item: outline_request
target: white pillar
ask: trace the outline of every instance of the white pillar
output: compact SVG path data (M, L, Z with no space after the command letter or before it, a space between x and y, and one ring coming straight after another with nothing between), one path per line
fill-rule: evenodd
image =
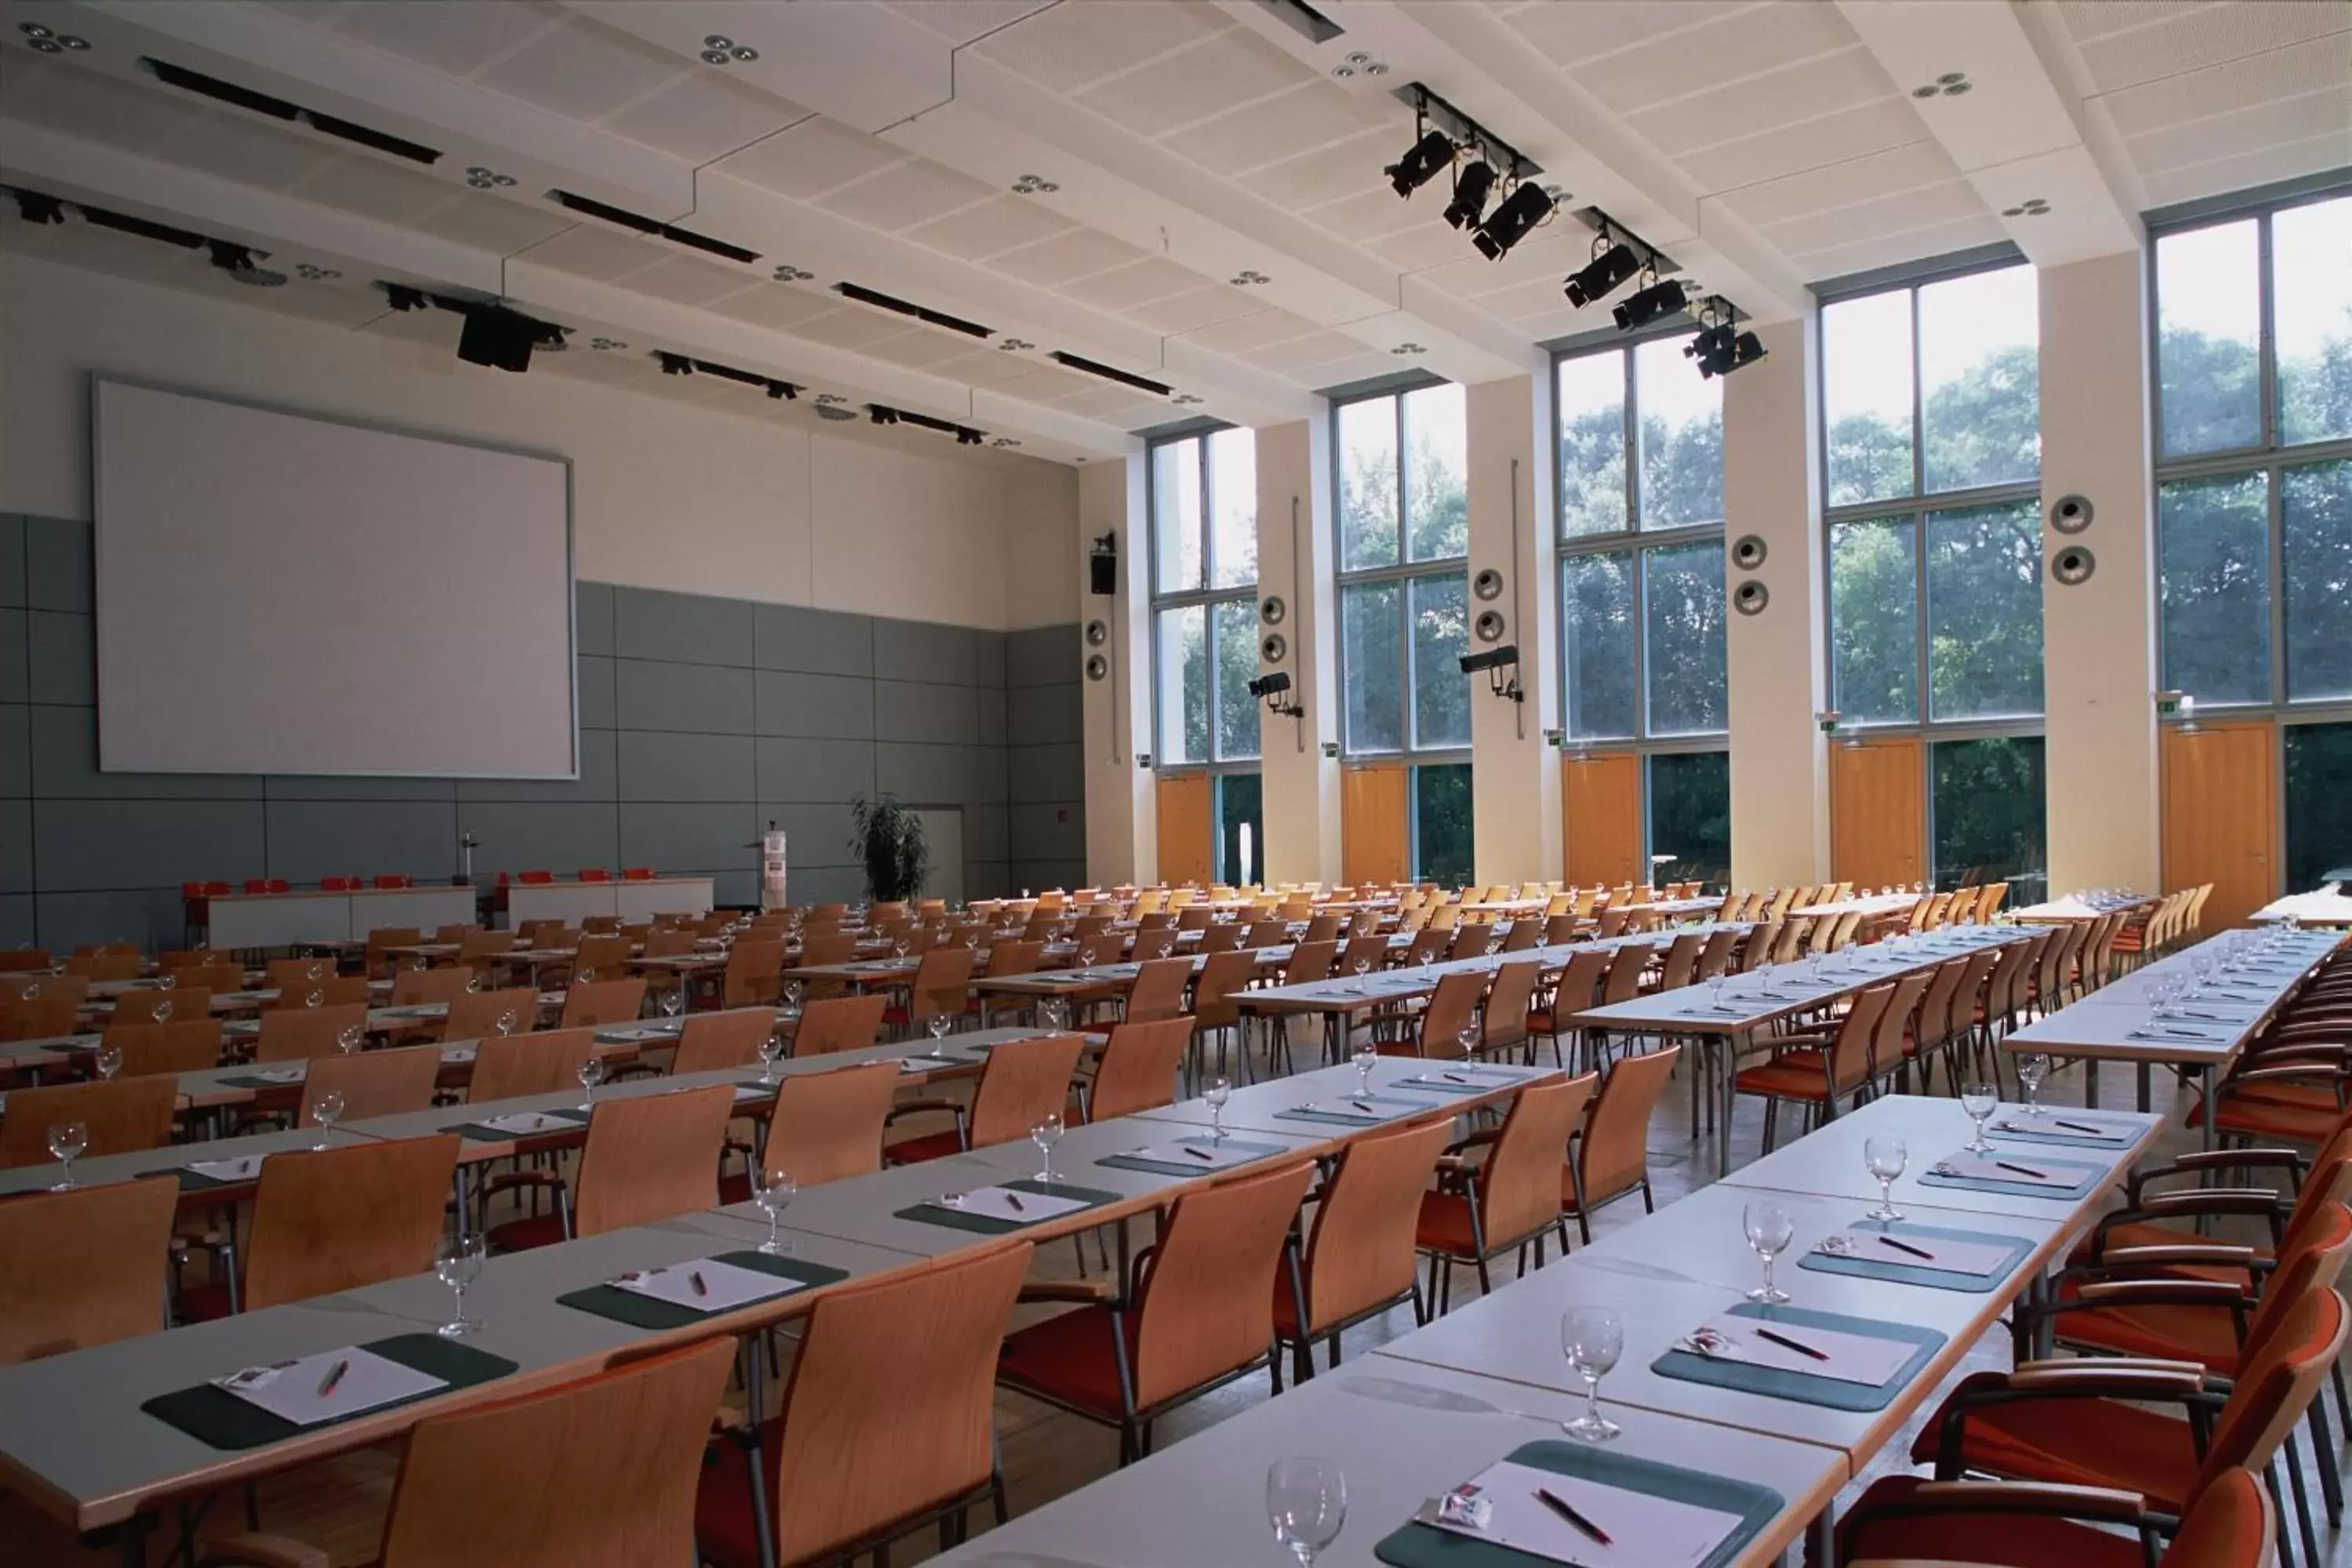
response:
M1470 678L1475 879L1483 884L1558 879L1563 868L1559 761L1544 734L1559 723L1552 458L1549 398L1534 376L1518 375L1466 386L1469 579L1488 569L1501 574L1503 591L1491 601L1469 595L1471 621L1490 609L1505 616L1507 624L1498 644L1469 639L1473 652L1510 643L1520 650L1517 675L1525 700L1514 702L1494 696L1486 675Z
M1098 886L1152 879L1156 874L1156 817L1152 774L1139 760L1152 751L1146 458L1140 442L1123 458L1097 458L1081 469L1078 485L1081 629L1103 622L1108 635L1098 647L1081 635L1082 660L1100 654L1108 667L1101 679L1082 672L1088 882ZM1118 592L1107 597L1092 594L1088 561L1097 541L1107 534L1116 539L1118 556Z
M1319 417L1256 430L1258 602L1278 596L1286 609L1279 626L1259 625L1262 674L1280 668L1293 679L1289 697L1307 710L1302 720L1260 711L1263 824L1262 879L1269 887L1285 881L1336 883L1341 878L1340 766L1323 746L1339 739L1340 691L1338 678L1329 419ZM1288 645L1287 657L1277 666L1263 659L1263 638L1279 633Z
M1816 882L1831 872L1827 749L1814 715L1829 706L1819 452L1819 338L1816 317L1758 329L1769 356L1726 377L1724 391L1724 475L1727 551L1750 534L1763 542L1768 556L1752 573L1727 559L1726 595L1736 595L1743 580L1761 583L1770 597L1759 615L1727 612L1733 884L1750 888Z
M2084 887L2128 886L2151 890L2161 885L2158 756L2153 695L2158 687L2145 279L2142 255L2136 251L2043 268L2039 274L2042 461L2044 560L2076 543L2091 551L2096 569L2087 581L2067 587L2044 573L2042 592L2049 888L2053 896ZM2067 495L2080 495L2092 505L2092 522L2072 536L2051 526L2051 508Z

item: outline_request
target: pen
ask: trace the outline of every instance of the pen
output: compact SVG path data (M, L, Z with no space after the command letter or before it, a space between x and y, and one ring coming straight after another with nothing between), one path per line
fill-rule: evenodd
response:
M1598 1543L1605 1546L1613 1544L1613 1538L1549 1489L1538 1488L1536 1495L1546 1506L1581 1532Z
M704 1296L708 1294L707 1285L698 1269L690 1274L690 1283L696 1296Z
M1831 1358L1824 1352L1815 1348L1779 1334L1768 1329L1759 1328L1756 1331L1759 1337L1817 1361L1827 1361Z
M1378 1114L1376 1107L1360 1100L1350 1100L1349 1104L1358 1110L1370 1114Z
M1194 1158L1202 1161L1213 1163L1215 1156L1192 1145L1183 1145L1185 1152Z
M1018 1195L1008 1192L1005 1195L1007 1203L1011 1208L1018 1212L1025 1210Z
M317 1395L322 1399L332 1394L349 1370L348 1359L338 1361L318 1385Z
M1441 1075L1447 1081L1457 1083L1467 1083L1469 1080L1463 1077L1454 1073L1448 1072Z
M2051 1179L2046 1172L2005 1162L1996 1161L1996 1165L2000 1169L2025 1175L2037 1180L2046 1180Z
M1879 1235L1874 1237L1882 1245L1924 1259L1932 1259L1935 1255L1931 1252L1884 1235Z
M2105 1129L2061 1120L2054 1120L2053 1124L2061 1128L2096 1136L2106 1136Z

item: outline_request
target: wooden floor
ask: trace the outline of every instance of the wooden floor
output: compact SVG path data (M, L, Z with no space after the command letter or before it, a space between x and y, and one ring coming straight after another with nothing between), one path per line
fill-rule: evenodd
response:
M368 1449L267 1482L260 1489L263 1528L327 1550L336 1566L371 1562L376 1553L397 1463L396 1451ZM1109 1472L1116 1465L1115 1434L1018 1395L999 1394L996 1418L1012 1504L1016 1513L1034 1509ZM23 1568L114 1563L111 1552L82 1550L73 1538L16 1498L0 1495L0 1563ZM1686 1095L1679 1080L1663 1099L1650 1132L1650 1162L1660 1207L1693 1189L1692 1163L1711 1164L1710 1140L1691 1139ZM1268 1381L1261 1374L1234 1383L1160 1422L1158 1446L1177 1442L1269 1395ZM1387 1318L1349 1331L1343 1352L1350 1358L1412 1328L1411 1310L1401 1308ZM1908 1473L1907 1452L1915 1426L1906 1426L1864 1478L1842 1493L1841 1507L1880 1474ZM1978 1346L1951 1374L1952 1382L1975 1371L2005 1369L2010 1361L2006 1340L1997 1336ZM1761 1113L1753 1103L1744 1103L1734 1131L1735 1160L1752 1158L1759 1146ZM2192 1141L2181 1131L2169 1074L2158 1074L2158 1107L2176 1112L2159 1150L2176 1152ZM2100 1079L2105 1105L2130 1106L2134 1090L2131 1069L2112 1065ZM205 1537L237 1533L245 1527L235 1499L223 1499L199 1530ZM1596 1237L1643 1217L1638 1198L1604 1208L1593 1222ZM2080 1068L2061 1075L2043 1093L2052 1102L2080 1103L2083 1086ZM1040 1274L1076 1275L1072 1248L1060 1243L1040 1255ZM2352 1564L2352 1540L2339 1533L2322 1535L2323 1556L2329 1564ZM934 1551L929 1537L915 1537L893 1550L893 1567L921 1561ZM1202 1500L1211 1506L1259 1507L1259 1499ZM1456 1289L1475 1296L1475 1278L1456 1279ZM1022 1321L1052 1309L1023 1309Z

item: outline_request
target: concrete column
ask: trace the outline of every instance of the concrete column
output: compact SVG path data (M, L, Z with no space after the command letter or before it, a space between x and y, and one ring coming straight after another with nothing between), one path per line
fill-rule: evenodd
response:
M2053 896L2084 887L2124 885L2152 890L2160 885L2158 751L2153 694L2158 686L2144 264L2137 250L2040 270L2042 468L2045 560L2072 544L2085 546L2096 559L2090 580L2067 587L2043 574L2043 623L2048 866ZM2070 536L2050 526L2050 508L2068 494L2084 497L2094 508L2090 526Z
M1727 550L1749 534L1764 542L1768 557L1753 573L1727 561L1728 681L1733 884L1750 888L1816 882L1831 873L1827 749L1814 715L1828 707L1824 552L1819 464L1819 337L1816 317L1759 329L1769 356L1726 377L1724 390L1724 471ZM1769 594L1768 605L1757 616L1738 614L1736 595L1743 581L1760 582Z
M1489 609L1502 614L1507 624L1498 644L1469 639L1473 651L1510 644L1519 649L1517 678L1525 700L1517 703L1494 696L1486 675L1471 677L1475 879L1483 884L1558 879L1563 868L1559 761L1544 737L1559 721L1553 465L1549 399L1536 376L1518 375L1466 386L1468 536L1470 581L1488 568L1502 574L1503 592L1490 602L1472 593L1467 603L1472 622Z
M1108 667L1101 679L1082 673L1088 881L1097 886L1152 879L1156 874L1156 816L1152 773L1138 761L1152 751L1146 458L1140 441L1122 458L1096 458L1080 470L1078 483L1079 606L1082 661L1100 654ZM1116 539L1119 561L1118 592L1107 597L1091 593L1088 561L1096 542L1107 534ZM1088 642L1084 630L1100 621L1108 634L1098 647Z
M1341 873L1340 766L1323 748L1339 737L1340 694L1337 673L1337 623L1329 419L1319 417L1256 430L1258 602L1279 596L1286 609L1279 626L1260 625L1260 673L1284 669L1294 682L1289 696L1307 710L1302 720L1260 710L1265 883L1339 880ZM1277 666L1263 659L1263 638L1277 632L1288 645L1287 657Z

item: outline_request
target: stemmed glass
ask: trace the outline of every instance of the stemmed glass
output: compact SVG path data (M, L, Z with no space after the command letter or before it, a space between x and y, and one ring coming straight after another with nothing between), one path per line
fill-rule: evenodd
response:
M925 1022L925 1027L935 1049L950 1031L953 1022L952 1016L944 1012L939 1012L931 1015Z
M685 996L682 986L670 988L660 993L657 1003L658 1009L662 1016L667 1019L677 1017L684 1011Z
M1046 1115L1030 1129L1032 1142L1040 1149L1043 1164L1035 1179L1039 1184L1050 1184L1055 1179L1051 1167L1051 1152L1064 1133L1063 1116L1056 1110Z
M484 977L478 971L469 975L465 988L468 994L480 994L484 988Z
M336 1042L341 1053L350 1055L358 1053L364 1043L364 1031L359 1025L346 1026L339 1031L336 1037Z
M485 1238L478 1235L455 1235L445 1237L436 1249L436 1273L442 1283L455 1293L454 1317L436 1330L444 1337L458 1338L477 1331L483 1326L480 1321L466 1316L465 1299L467 1287L479 1276L485 1256Z
M157 988L166 991L173 990L178 984L178 977L175 972L165 970L156 980Z
M1280 1459L1269 1468L1266 1478L1266 1510L1276 1540L1290 1552L1301 1568L1311 1568L1318 1554L1337 1540L1344 1524L1347 1507L1345 1475L1335 1463L1316 1457Z
M1881 1185L1881 1199L1877 1207L1868 1212L1866 1217L1882 1222L1894 1222L1905 1217L1891 1203L1892 1182L1902 1174L1907 1164L1907 1146L1904 1140L1890 1136L1874 1136L1865 1139L1864 1154L1866 1168Z
M1584 1383L1588 1400L1583 1414L1562 1424L1567 1434L1587 1443L1606 1442L1620 1435L1622 1428L1599 1413L1597 1391L1602 1377L1616 1365L1622 1350L1622 1321L1616 1310L1597 1306L1581 1306L1570 1309L1562 1317L1560 1326L1562 1349L1570 1363Z
M592 983L596 979L595 971L591 967L581 967L573 974L573 983L583 984Z
M1781 1304L1790 1299L1787 1292L1778 1289L1773 1282L1774 1259L1789 1246L1793 1235L1793 1221L1788 1211L1778 1203L1760 1200L1748 1204L1743 1210L1743 1225L1747 1241L1763 1260L1763 1278L1760 1286L1747 1292L1748 1300L1765 1304Z
M89 1130L86 1121L68 1121L50 1125L47 1131L47 1144L49 1151L62 1164L62 1179L52 1187L51 1191L68 1191L75 1187L71 1163L88 1148Z
M797 1184L790 1173L781 1168L770 1175L761 1169L761 1163L754 1162L751 1173L755 1202L769 1222L769 1236L758 1249L765 1255L782 1255L786 1249L779 1233L780 1216L796 1195Z
M1066 1001L1057 998L1046 1000L1040 1007L1040 1020L1048 1030L1058 1032L1066 1027L1069 1020L1069 1008Z
M787 1017L796 1017L800 1015L805 987L802 981L796 979L786 982L782 990L783 1016Z
M338 1091L330 1090L321 1093L311 1104L311 1117L318 1130L318 1139L312 1145L312 1150L323 1152L329 1149L332 1128L346 1108L345 1096Z
M1461 1050L1465 1067L1475 1066L1479 1033L1478 1026L1475 1021L1464 1025L1457 1033L1456 1041Z
M1975 1124L1970 1142L1964 1146L1967 1152L1981 1155L1995 1152L1985 1136L1986 1123L1997 1109L1998 1098L1996 1090L1987 1083L1972 1080L1963 1086L1960 1097L1962 1109Z
M1378 1052L1372 1041L1368 1038L1356 1047L1352 1058L1359 1079L1359 1093L1368 1099L1371 1094L1371 1075L1378 1059Z
M495 1029L498 1036L504 1037L513 1034L520 1021L519 1015L516 1009L509 1008L501 1012L495 1024Z
M762 1067L759 1081L763 1085L772 1085L774 1081L774 1068L784 1054L786 1043L781 1033L772 1032L760 1041L757 1053Z
M1213 1080L1204 1092L1204 1099L1212 1112L1212 1131L1213 1142L1222 1142L1224 1135L1222 1127L1222 1114L1230 1096L1230 1086L1228 1080L1221 1077Z
M123 1064L123 1050L120 1045L102 1046L96 1057L96 1068L101 1079L110 1081L116 1078Z
M596 1085L602 1081L604 1075L604 1065L601 1057L592 1052L582 1059L577 1069L577 1077L583 1089L583 1100L580 1108L583 1111L593 1111L594 1103L593 1097Z
M2014 1065L2017 1078L2026 1095L2026 1113L2031 1118L2040 1118L2045 1113L2038 1103L2038 1090L2046 1079L2051 1065L2049 1056L2042 1053L2022 1053L2017 1057Z

